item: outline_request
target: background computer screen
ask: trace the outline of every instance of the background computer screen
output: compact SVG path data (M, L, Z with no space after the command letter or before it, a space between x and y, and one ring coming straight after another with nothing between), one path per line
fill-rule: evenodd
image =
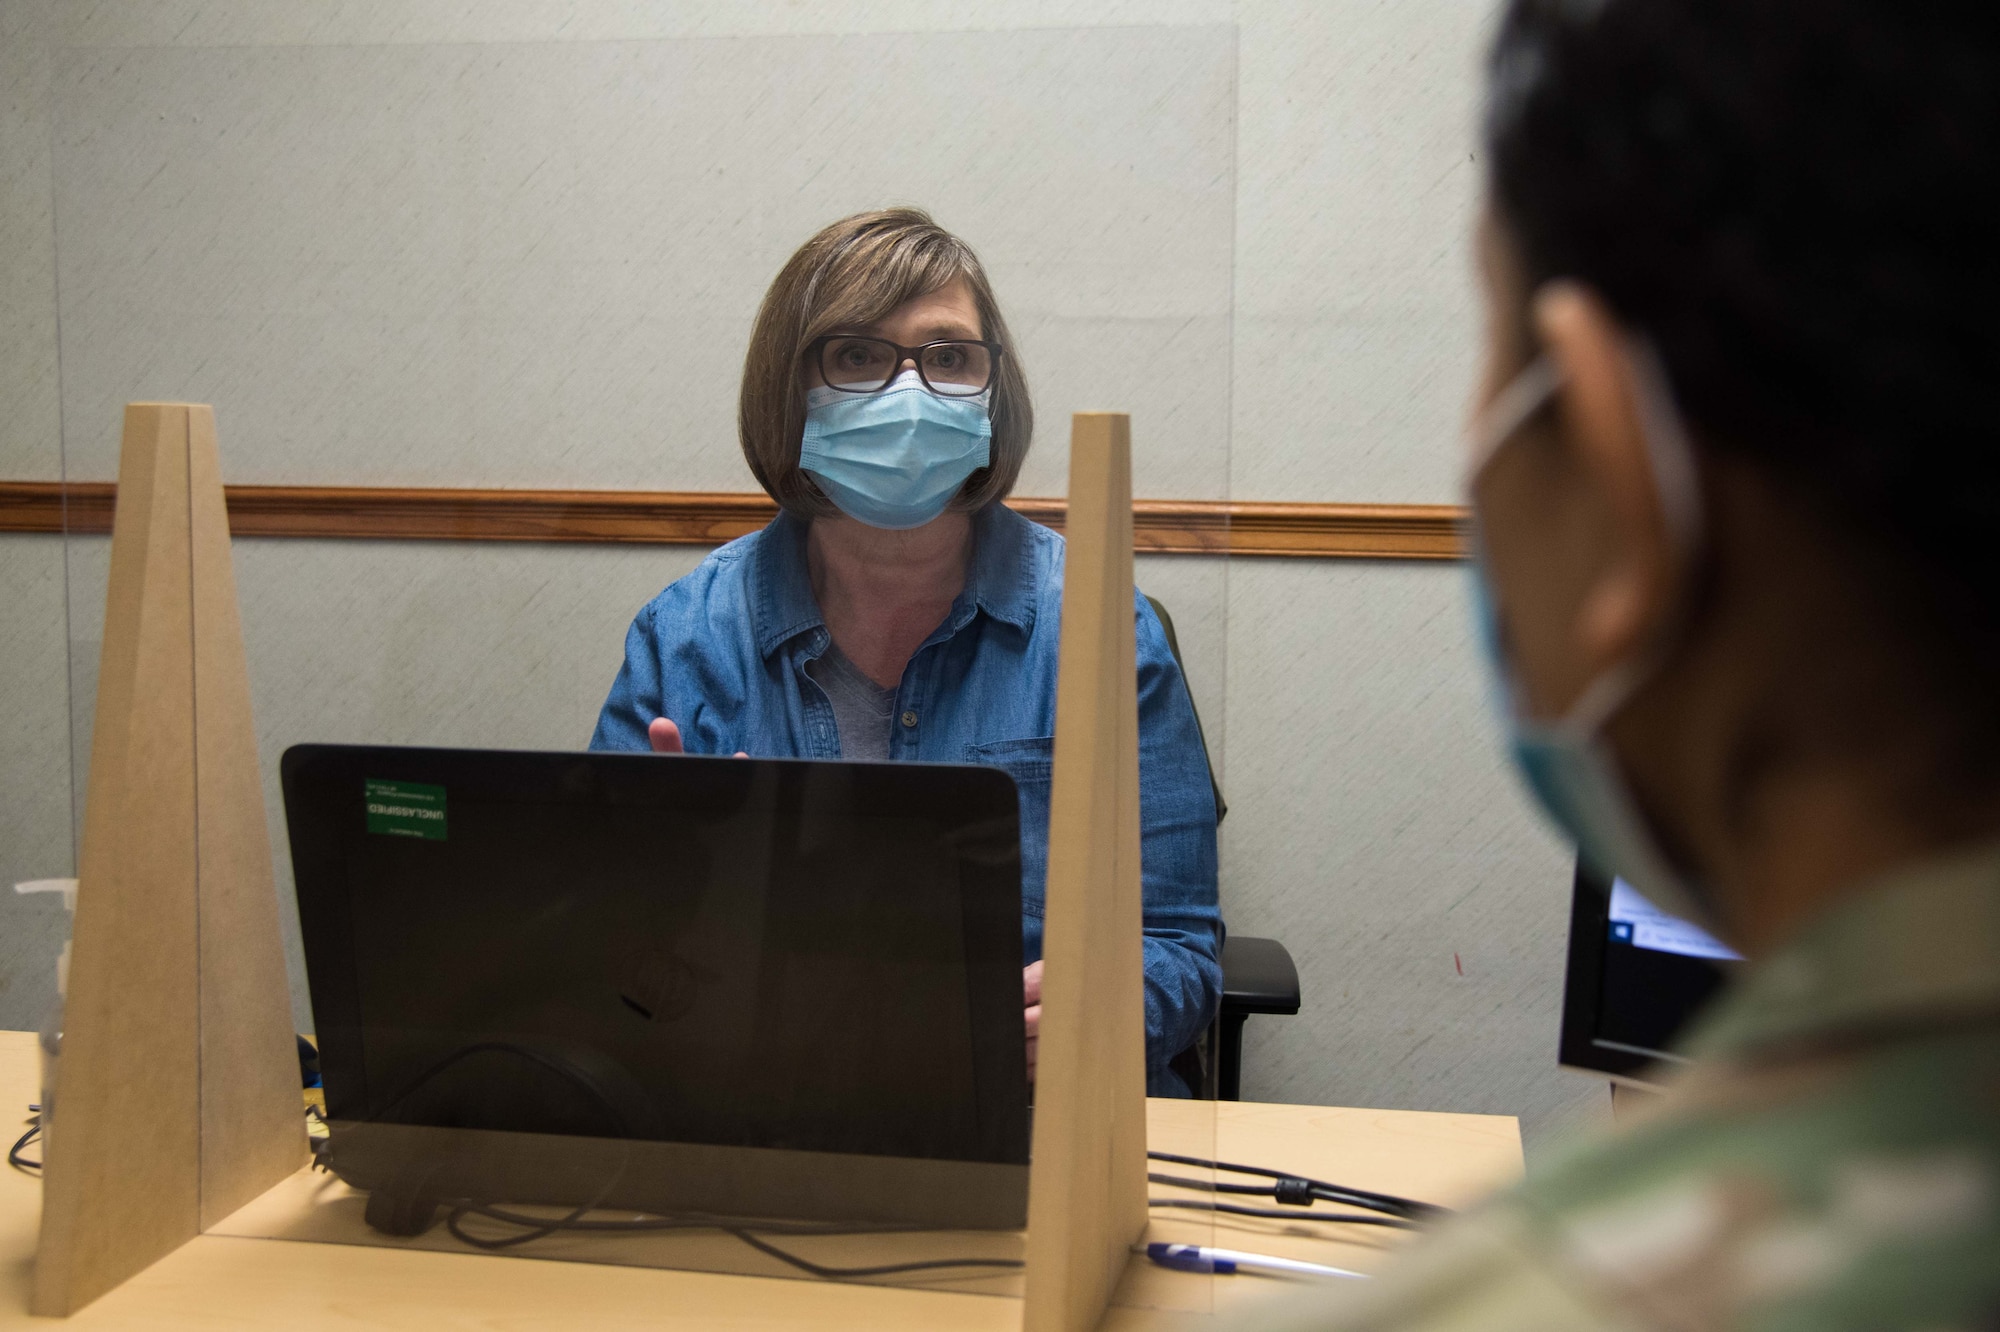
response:
M1675 1059L1673 1047L1694 1017L1721 987L1740 958L1725 944L1694 925L1657 908L1623 880L1605 877L1580 864L1576 872L1560 1057L1565 1065L1645 1080L1649 1066Z

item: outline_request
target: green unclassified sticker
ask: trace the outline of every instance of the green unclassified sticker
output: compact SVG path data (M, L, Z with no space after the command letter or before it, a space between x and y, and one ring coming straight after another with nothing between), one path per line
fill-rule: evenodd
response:
M442 786L368 779L364 782L368 833L412 837L430 840L446 840L446 791Z

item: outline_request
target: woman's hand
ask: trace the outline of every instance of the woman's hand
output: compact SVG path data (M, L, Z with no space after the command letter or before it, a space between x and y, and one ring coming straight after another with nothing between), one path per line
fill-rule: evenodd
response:
M1024 969L1024 1006L1025 1012L1027 1071L1028 1078L1031 1083L1035 1080L1038 1049L1039 1022L1041 1014L1041 995L1043 971L1043 962L1039 960Z
M654 719L648 726L648 738L653 753L660 754L683 754L684 750L677 724L668 718L660 717ZM749 757L745 751L737 751L734 757Z

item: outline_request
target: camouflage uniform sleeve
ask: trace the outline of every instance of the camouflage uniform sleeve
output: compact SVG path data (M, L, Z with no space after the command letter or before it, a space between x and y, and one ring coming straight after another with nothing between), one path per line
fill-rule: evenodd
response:
M1899 871L1852 895L1740 980L1687 1047L1696 1060L1652 1114L1539 1170L1510 1194L1446 1224L1401 1255L1380 1280L1316 1287L1222 1325L1293 1332L1611 1332L1644 1327L1667 1332L1929 1332L2000 1328L2000 847L1985 846Z
M1217 1325L1235 1332L1494 1332L1624 1332L1641 1327L1613 1309L1590 1302L1582 1291L1564 1282L1551 1264L1537 1255L1524 1218L1510 1208L1488 1208L1447 1225L1394 1261L1385 1277L1367 1282L1339 1282L1294 1290Z

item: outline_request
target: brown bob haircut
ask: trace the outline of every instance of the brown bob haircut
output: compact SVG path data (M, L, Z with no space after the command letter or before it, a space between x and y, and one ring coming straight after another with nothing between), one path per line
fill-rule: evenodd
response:
M970 247L917 208L901 207L856 214L827 226L799 248L773 281L759 310L746 355L739 407L739 436L744 455L761 486L786 510L808 519L838 512L799 466L805 415L804 355L812 343L828 333L872 324L909 300L930 294L963 277L973 294L985 339L1001 345L992 391L990 465L969 477L952 507L972 512L1006 496L1015 484L1032 436L1032 407L1020 361L981 264Z

